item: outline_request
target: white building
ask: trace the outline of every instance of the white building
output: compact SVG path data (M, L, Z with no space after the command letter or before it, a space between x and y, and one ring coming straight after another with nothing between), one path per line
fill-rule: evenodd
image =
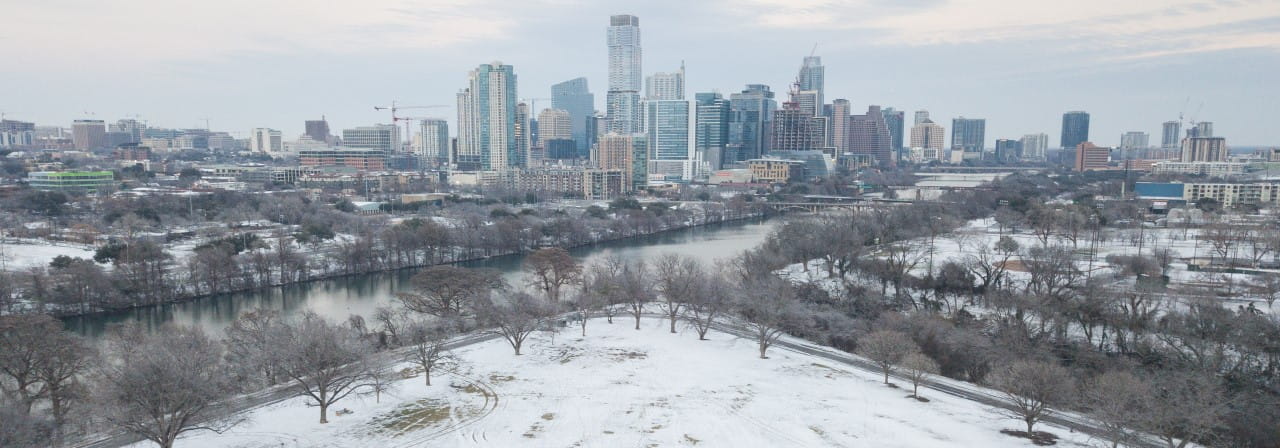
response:
M1227 177L1244 173L1245 163L1229 162L1191 162L1169 161L1162 161L1152 164L1152 174L1187 174L1204 175L1214 177Z
M944 146L946 137L944 128L925 117L917 124L911 128L910 142L909 146L913 148L918 148L942 150Z
M654 74L646 78L646 100L683 100L685 97L685 70L683 64L678 71L669 73L659 72Z
M1149 136L1147 133L1138 131L1129 131L1122 134L1120 148L1125 150L1136 149L1144 149L1149 147Z
M1023 158L1030 160L1044 160L1048 145L1048 135L1044 133L1039 133L1035 134L1026 134L1020 140L1023 151Z
M278 153L283 151L282 131L266 128L255 128L250 131L249 150L253 152L268 153Z
M399 150L400 138L397 126L390 124L379 124L372 126L364 126L342 130L343 146L354 148L380 150L386 155L391 155Z
M558 109L544 109L539 113L537 122L538 126L538 140L537 145L546 149L548 140L573 140L571 117L569 111Z

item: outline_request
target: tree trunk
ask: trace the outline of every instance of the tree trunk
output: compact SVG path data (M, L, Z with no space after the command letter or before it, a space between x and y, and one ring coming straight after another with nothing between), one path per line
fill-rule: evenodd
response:
M424 368L424 371L425 385L430 386L431 386L430 373L430 368L428 367L429 368Z
M320 411L320 418L319 423L324 424L328 424L327 415L327 410L328 404L324 400L320 400L320 405L319 403Z
M883 371L884 375L884 381L887 386L889 383L889 369L885 368Z
M913 392L912 396L916 398L920 398L918 396L918 382L913 382Z
M641 317L639 313L634 314L635 320L635 330L640 330L640 321Z
M1029 436L1033 434L1033 426L1035 421L1036 420L1030 417L1026 417L1025 420L1027 424L1027 432Z
M676 324L677 318L674 313L669 316L670 318L670 333L676 333Z
M766 351L768 346L763 342L759 342L760 359L768 359L766 355Z

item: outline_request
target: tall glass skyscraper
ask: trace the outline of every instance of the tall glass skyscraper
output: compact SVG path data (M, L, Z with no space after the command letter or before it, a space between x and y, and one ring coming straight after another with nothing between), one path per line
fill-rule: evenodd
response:
M820 56L809 56L804 58L799 77L799 91L812 91L816 92L815 98L816 106L814 115L820 115L825 100L824 95L824 67L822 64Z
M624 134L630 134L642 131L640 92L641 86L641 62L642 58L640 29L638 17L631 15L615 15L610 17L610 25L607 31L607 39L609 63L608 72L609 73L606 112L609 119L609 131Z
M677 176L686 181L691 180L696 173L697 156L695 147L696 107L694 101L680 100L657 100L646 102L647 112L648 138L651 172L661 173L671 176Z
M723 98L720 93L697 93L695 97L697 105L696 130L696 142L695 149L699 155L698 159L709 162L711 169L720 169L723 163L725 149L728 144L729 135L730 101Z
M731 111L728 146L724 159L725 164L759 158L768 151L769 137L774 111L778 108L773 93L767 85L759 84L749 84L742 92L730 94L730 107Z
M521 132L517 132L517 103L516 77L513 66L495 62L490 64L483 64L469 73L469 87L458 93L458 163L474 163L480 170L502 170L516 166L523 158L520 149Z
M891 136L891 149L896 157L901 160L903 157L904 143L905 119L904 112L896 110L891 107L887 107L881 110L887 125Z
M594 95L589 92L587 80L584 76L555 84L551 86L552 102L552 108L567 111L569 115L572 137L575 142L579 157L584 157L588 156L592 143L587 135L588 122L594 114Z
M985 119L971 119L961 117L953 119L952 125L952 139L951 150L961 150L966 153L982 153L985 149Z
M1062 130L1060 142L1062 148L1067 149L1076 148L1079 144L1089 140L1089 124L1090 116L1087 112L1081 111L1071 111L1063 114Z

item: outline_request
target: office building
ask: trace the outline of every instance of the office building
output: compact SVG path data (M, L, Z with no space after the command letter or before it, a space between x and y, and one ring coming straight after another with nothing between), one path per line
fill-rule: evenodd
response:
M545 148L547 140L564 140L568 141L573 139L572 130L572 120L569 112L561 109L544 109L539 113L537 121L538 125L538 145Z
M926 117L914 125L911 131L910 146L913 148L920 148L940 151L944 149L945 141L945 129Z
M1184 139L1182 143L1182 151L1180 160L1183 162L1225 162L1228 160L1229 150L1225 142L1225 138L1217 137L1190 137Z
M610 25L607 30L608 60L608 90L606 100L606 114L609 119L609 131L624 134L630 134L643 131L641 123L642 115L640 96L641 80L641 36L638 17L631 15L615 15L610 17Z
M995 142L995 156L997 161L1004 163L1016 161L1022 158L1022 149L1020 140L1004 139L997 139Z
M627 181L624 187L624 191L628 191L645 186L643 177L637 186L635 180L635 145L637 141L636 136L610 133L601 136L592 157L593 165L602 170L618 170L624 173L624 177Z
M1149 137L1147 133L1138 131L1129 131L1122 134L1120 148L1124 150L1145 149L1149 147Z
M1161 148L1167 150L1178 149L1181 144L1181 123L1178 121L1167 121L1162 124L1162 133Z
M746 162L752 176L756 182L769 183L786 183L800 181L806 177L806 162L799 160L792 160L768 158L764 159L753 159Z
M36 128L34 122L25 122L16 120L4 119L0 119L0 132L11 132L15 133L20 132L35 132Z
M106 126L104 120L75 120L72 125L72 139L75 149L83 151L104 148L109 146L106 133Z
M1220 183L1188 183L1182 184L1184 192L1183 199L1191 203L1206 199L1213 199L1224 207L1232 207L1237 205L1248 204L1273 207L1280 206L1280 183L1258 183L1242 184Z
M824 94L825 90L825 69L822 64L820 56L809 56L804 58L798 79L799 83L799 90L804 91L813 92L814 97L813 100L817 106L814 110L814 115L821 115L822 106L825 102Z
M1026 134L1020 140L1020 144L1022 151L1022 157L1027 160L1034 160L1041 161L1045 159L1045 155L1048 147L1048 136L1044 133L1039 133L1035 134Z
M386 160L387 154L384 150L360 148L339 147L333 148L301 149L298 154L300 166L315 167L327 166L334 167L348 167L363 171L378 171L386 169Z
M834 99L831 105L830 122L830 146L834 146L836 155L841 155L849 151L849 137L852 115L852 107L850 102L845 99Z
M719 170L723 165L725 152L729 142L729 130L731 111L730 101L725 99L720 93L699 93L694 96L697 104L697 112L695 137L696 139L695 150L699 156L697 158L708 163L711 170Z
M110 171L68 171L58 172L39 171L28 173L27 178L28 185L34 190L70 192L75 193L95 193L100 191L112 189L114 185L114 174Z
M330 129L326 119L322 115L322 118L318 120L304 120L304 136L316 142L329 142L330 138Z
M810 116L824 116L823 111L823 105L820 101L820 92L813 90L801 91L791 94L791 98L793 102L797 103L799 110Z
M1195 124L1196 130L1196 137L1214 137L1213 122L1199 122Z
M1151 174L1187 174L1200 175L1214 177L1228 177L1243 174L1246 164L1234 162L1192 162L1170 161L1160 161L1152 164Z
M538 128L537 123L533 116L533 112L528 104L524 102L517 102L515 109L513 132L513 139L515 143L515 148L508 163L508 167L528 167L529 158L533 147L539 146L537 138ZM545 155L545 148L541 148L541 154Z
M649 174L662 174L668 178L678 178L684 181L692 180L698 173L695 133L696 125L696 105L694 101L680 100L657 100L646 102L647 111L646 120L650 159Z
M896 110L890 106L881 110L883 114L891 136L891 150L896 158L901 159L903 158L905 130L904 112Z
M469 73L469 86L459 93L458 144L458 162L482 170L504 170L518 165L528 152L521 152L522 145L527 150L529 138L527 126L527 112L525 120L517 120L517 79L512 66L495 62L480 65ZM517 132L518 121L521 129Z
M567 111L569 116L571 131L571 137L575 142L579 156L586 157L589 153L593 140L589 138L587 130L594 114L594 95L589 92L587 78L580 77L552 85L551 90L552 108Z
M1085 141L1076 146L1074 170L1080 172L1095 170L1104 170L1108 168L1111 148L1097 146L1090 142Z
M121 119L109 127L109 132L116 132L124 135L124 142L117 142L117 145L123 143L140 143L145 134L146 124L135 119Z
M651 75L646 78L646 100L681 100L685 99L685 68L682 64L678 71L667 73L661 72Z
M249 150L253 152L264 153L278 153L283 151L283 145L282 132L280 131L268 128L255 128L250 131Z
M442 119L424 119L420 121L418 136L416 136L418 143L414 150L416 154L431 163L438 164L451 163L449 129L447 121Z
M952 124L952 138L951 151L961 151L967 154L966 158L980 158L985 149L985 119L970 119L962 117L953 119Z
M919 125L925 121L930 119L929 112L926 110L919 110L914 112L913 126Z
M733 163L761 157L769 148L773 114L777 107L773 93L767 85L759 84L749 84L743 91L729 95L731 112L728 144L723 159L724 163Z
M849 127L849 135L848 152L854 154L864 154L873 157L878 165L893 166L897 163L891 148L891 136L880 107L872 104L865 115L855 115L851 116Z
M392 124L379 124L371 126L362 126L354 128L344 129L342 133L343 145L351 148L370 149L380 151L386 156L396 153L400 145L399 128ZM280 131L272 131L277 133Z
M1062 130L1060 142L1061 148L1074 148L1083 143L1089 140L1089 124L1090 116L1087 112L1081 111L1073 111L1064 113L1062 123Z

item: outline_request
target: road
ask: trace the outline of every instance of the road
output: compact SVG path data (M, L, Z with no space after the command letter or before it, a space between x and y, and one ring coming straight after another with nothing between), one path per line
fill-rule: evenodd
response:
M973 385L940 379L928 379L921 384L935 391L975 402L991 408L1008 411L1013 408L1006 399L997 392L981 389ZM772 348L785 350L817 357L875 374L881 374L879 367L865 359L833 349L780 340ZM299 396L287 383L239 397L227 405L236 415ZM1069 414L1052 413L1041 421L1087 434L1100 440L1107 440L1104 429L1096 422ZM110 448L123 446L143 441L139 437L124 433L114 433L96 440L83 442L74 446L78 448ZM489 341L500 338L497 334L481 331L462 335L449 342L446 347L451 350ZM742 326L718 322L711 327L715 330L741 338L754 340L754 336ZM382 364L401 362L405 357L405 350L401 349L380 353L375 358L375 362ZM1164 446L1152 438L1131 442L1129 446L1145 448L1160 448ZM663 318L662 315L645 313L648 318ZM903 381L910 381L904 377L896 374L890 375Z

